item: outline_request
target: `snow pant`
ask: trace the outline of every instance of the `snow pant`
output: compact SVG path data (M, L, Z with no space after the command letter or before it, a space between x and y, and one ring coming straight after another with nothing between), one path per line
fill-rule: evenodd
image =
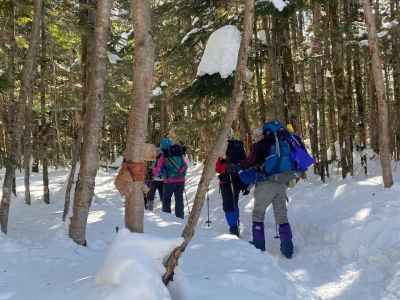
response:
M294 174L288 173L282 173L271 177L267 180L256 184L254 194L255 200L252 217L253 221L253 243L255 247L265 252L265 240L264 225L265 211L272 202L274 214L276 224L279 224L279 231L281 243L280 249L283 255L288 258L291 258L293 253L292 232L288 222L286 202L287 202L287 197L286 192L288 183L294 178Z
M184 219L184 208L183 199L184 187L184 183L164 183L163 187L162 206L162 211L164 212L171 213L171 203L172 195L174 195L175 201L175 213L176 217Z
M238 204L240 189L237 185L229 183L221 183L220 186L221 196L222 194L223 209L225 213L225 217L228 224L231 230L238 227L239 219L239 209Z
M252 217L253 222L264 222L265 214L267 208L272 202L275 220L276 224L281 224L288 223L286 201L287 203L287 197L286 193L287 189L287 182L283 183L283 181L277 180L268 180L261 182L257 183L255 188L254 195L255 200L254 205Z
M163 181L153 180L150 183L150 190L147 195L146 199L145 208L151 211L153 210L154 206L154 200L156 192L158 191L160 198L161 199L162 199L163 193Z

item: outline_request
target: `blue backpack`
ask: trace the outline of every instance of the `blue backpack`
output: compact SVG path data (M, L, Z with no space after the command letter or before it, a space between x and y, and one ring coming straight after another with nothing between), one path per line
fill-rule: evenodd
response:
M182 177L186 176L187 166L183 157L184 153L184 149L179 145L176 144L171 146L166 150L163 150L165 158L164 173L165 178Z
M263 167L265 174L269 176L286 172L292 171L296 171L296 166L288 139L290 139L290 134L284 126L278 121L273 121L264 124L263 128L263 132L266 137L271 139L275 142L272 142L269 150L269 154L266 158Z
M266 180L270 176L281 173L293 171L302 172L306 171L315 161L308 153L304 145L299 137L293 134L290 134L286 128L278 121L274 121L264 124L263 129L264 136L272 142L267 156L262 166L264 172L259 172L256 168L252 168L240 171L239 176L243 183L248 184L254 184L257 182Z

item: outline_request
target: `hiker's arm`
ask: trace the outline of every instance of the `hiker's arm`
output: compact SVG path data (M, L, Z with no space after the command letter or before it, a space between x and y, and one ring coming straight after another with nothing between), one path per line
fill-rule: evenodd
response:
M226 173L226 160L220 157L219 157L216 163L215 168L216 173L222 174Z
M240 162L240 166L241 168L246 169L256 166L257 156L256 149L255 145L253 145L252 149L248 157L244 160Z

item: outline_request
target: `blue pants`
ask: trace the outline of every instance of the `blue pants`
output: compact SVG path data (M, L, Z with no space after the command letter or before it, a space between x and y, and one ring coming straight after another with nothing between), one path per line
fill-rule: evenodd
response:
M224 183L220 185L220 189L222 197L223 203L223 208L227 222L230 228L239 226L239 209L238 204L240 189L237 185L228 183Z
M171 213L171 203L172 195L174 195L175 201L175 213L176 217L184 219L184 208L183 199L184 187L184 183L164 183L163 188L162 207L162 211L164 212Z

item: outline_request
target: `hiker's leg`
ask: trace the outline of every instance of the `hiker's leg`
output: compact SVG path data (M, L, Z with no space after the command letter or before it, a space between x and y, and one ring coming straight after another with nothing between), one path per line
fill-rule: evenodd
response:
M292 258L294 248L292 240L292 233L290 225L288 221L287 212L287 206L286 208L287 198L286 192L287 188L285 184L281 184L279 191L276 195L273 201L273 207L275 219L276 223L279 224L279 235L281 243L280 246L280 250L283 255L288 258Z
M264 224L265 212L267 208L272 202L274 195L271 189L271 184L267 181L263 182L257 183L255 188L254 195L255 200L254 205L252 217L253 222L252 229L253 243L256 248L262 250L260 251L265 251L265 239Z
M179 184L175 184L174 192L175 202L175 213L176 217L184 219L184 201L183 197L184 189L184 183L177 183Z
M223 204L223 208L225 215L226 220L230 229L236 229L233 227L237 227L237 219L236 214L234 210L234 197L230 183L225 183L221 185L220 185Z
M162 207L162 211L164 212L171 213L171 199L174 191L174 187L173 184L167 183L163 185Z
M146 209L150 210L151 211L153 210L155 193L156 189L155 181L148 181L148 183L147 183L150 188L150 189L146 196Z
M275 196L276 191L274 191L273 184L272 185L269 181L265 181L263 182L257 183L254 192L254 205L252 214L252 218L253 222L260 222L264 223L266 209L272 202Z
M274 183L273 185L273 189L275 192L275 196L273 199L273 210L276 224L281 224L288 223L287 212L287 205L286 207L287 197L286 192L287 188L285 184Z

